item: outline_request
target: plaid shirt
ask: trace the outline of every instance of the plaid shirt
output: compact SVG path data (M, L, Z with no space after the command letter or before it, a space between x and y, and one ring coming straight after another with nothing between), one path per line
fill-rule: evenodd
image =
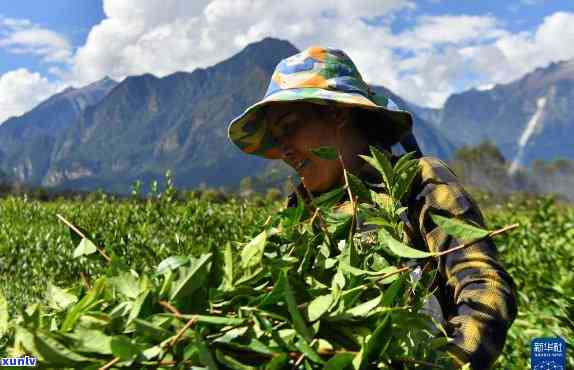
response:
M502 351L508 331L517 314L516 288L513 280L497 260L497 253L495 245L491 238L433 260L439 270L435 284L437 288L437 297L447 321L445 328L449 336L455 339L445 348L458 368L469 361L474 370L490 368ZM460 244L458 240L446 234L434 224L430 217L430 212L467 221L484 227L484 220L478 207L470 196L462 187L454 174L444 162L432 157L424 157L419 160L421 169L420 174L415 181L406 202L408 206L407 232L411 240L411 245L420 249L427 249L433 252L446 250ZM296 197L293 193L289 198L288 206L296 205Z
M439 287L439 299L447 320L447 331L454 340L449 346L448 351L459 366L469 361L474 369L488 369L502 352L507 332L517 314L516 288L513 280L497 260L497 250L491 238L438 258L439 278L436 283ZM415 245L422 241L431 252L446 250L460 244L458 240L446 234L431 221L430 212L441 214L485 226L482 215L477 205L462 187L452 171L440 160L430 157L423 157L419 162L421 166L421 174L409 197L409 218L414 235Z

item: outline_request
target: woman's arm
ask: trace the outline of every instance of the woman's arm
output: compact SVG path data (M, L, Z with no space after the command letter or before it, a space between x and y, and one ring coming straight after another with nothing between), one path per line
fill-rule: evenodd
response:
M445 313L448 322L446 326L449 336L454 337L454 342L449 345L447 351L459 366L469 361L474 369L488 369L502 351L508 330L517 314L515 285L513 280L498 262L496 248L492 240L488 239L439 258L438 268L445 285L442 292L450 311ZM463 220L484 227L484 221L479 209L469 195L465 192L452 172L442 161L431 157L421 158L421 174L409 200L415 204L410 218L431 251L443 251L460 244L455 238L447 235L431 221L430 214L434 213Z

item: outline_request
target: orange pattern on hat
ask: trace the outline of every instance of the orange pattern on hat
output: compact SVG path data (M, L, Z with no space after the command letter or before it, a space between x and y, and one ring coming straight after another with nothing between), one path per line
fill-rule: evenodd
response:
M328 81L322 76L313 71L303 72L296 74L288 75L284 75L274 81L280 85L281 89L300 88L306 87L321 88L327 88L329 85Z
M323 62L325 60L326 54L326 49L318 46L313 46L308 49L308 55L315 60Z

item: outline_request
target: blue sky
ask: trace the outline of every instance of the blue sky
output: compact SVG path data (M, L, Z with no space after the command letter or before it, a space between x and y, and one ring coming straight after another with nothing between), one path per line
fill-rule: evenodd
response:
M49 29L63 36L69 41L73 48L83 45L92 27L100 22L104 17L102 2L98 0L53 0L49 1L35 0L24 0L10 1L4 0L0 10L0 15L8 18L19 19L26 19L42 28ZM48 66L42 62L40 58L29 55L25 55L9 53L5 48L0 48L0 74L21 67L30 69L51 77L48 73Z
M52 94L68 86L82 86L108 75L119 80L129 75L148 73L163 76L181 70L187 71L212 65L238 52L247 44L269 36L287 39L301 49L317 44L343 49L351 56L368 82L383 84L405 98L421 105L439 107L450 94L473 88L485 89L498 83L506 83L550 62L574 58L574 31L574 2L565 0L462 1L442 0L335 0L311 3L305 0L270 1L202 0L27 0L5 1L0 8L0 122L12 115L21 114Z

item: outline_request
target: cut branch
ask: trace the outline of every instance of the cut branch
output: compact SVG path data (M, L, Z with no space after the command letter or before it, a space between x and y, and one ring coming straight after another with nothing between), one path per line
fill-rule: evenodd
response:
M168 302L161 300L163 301L159 301L159 304L175 315L177 318L181 317L181 312L176 308Z
M79 236L84 239L89 239L75 226L74 225L59 214L56 214L57 217L73 231ZM111 263L111 258L103 249L96 245L97 250L108 263Z
M469 242L464 243L447 250L434 254L432 256L439 257L445 255L464 248L484 240L506 232L519 227L519 223L516 223L497 230L491 232L485 236Z
M116 363L120 361L120 358L118 357L116 357L109 362L103 366L98 369L100 370L107 370L113 367Z

